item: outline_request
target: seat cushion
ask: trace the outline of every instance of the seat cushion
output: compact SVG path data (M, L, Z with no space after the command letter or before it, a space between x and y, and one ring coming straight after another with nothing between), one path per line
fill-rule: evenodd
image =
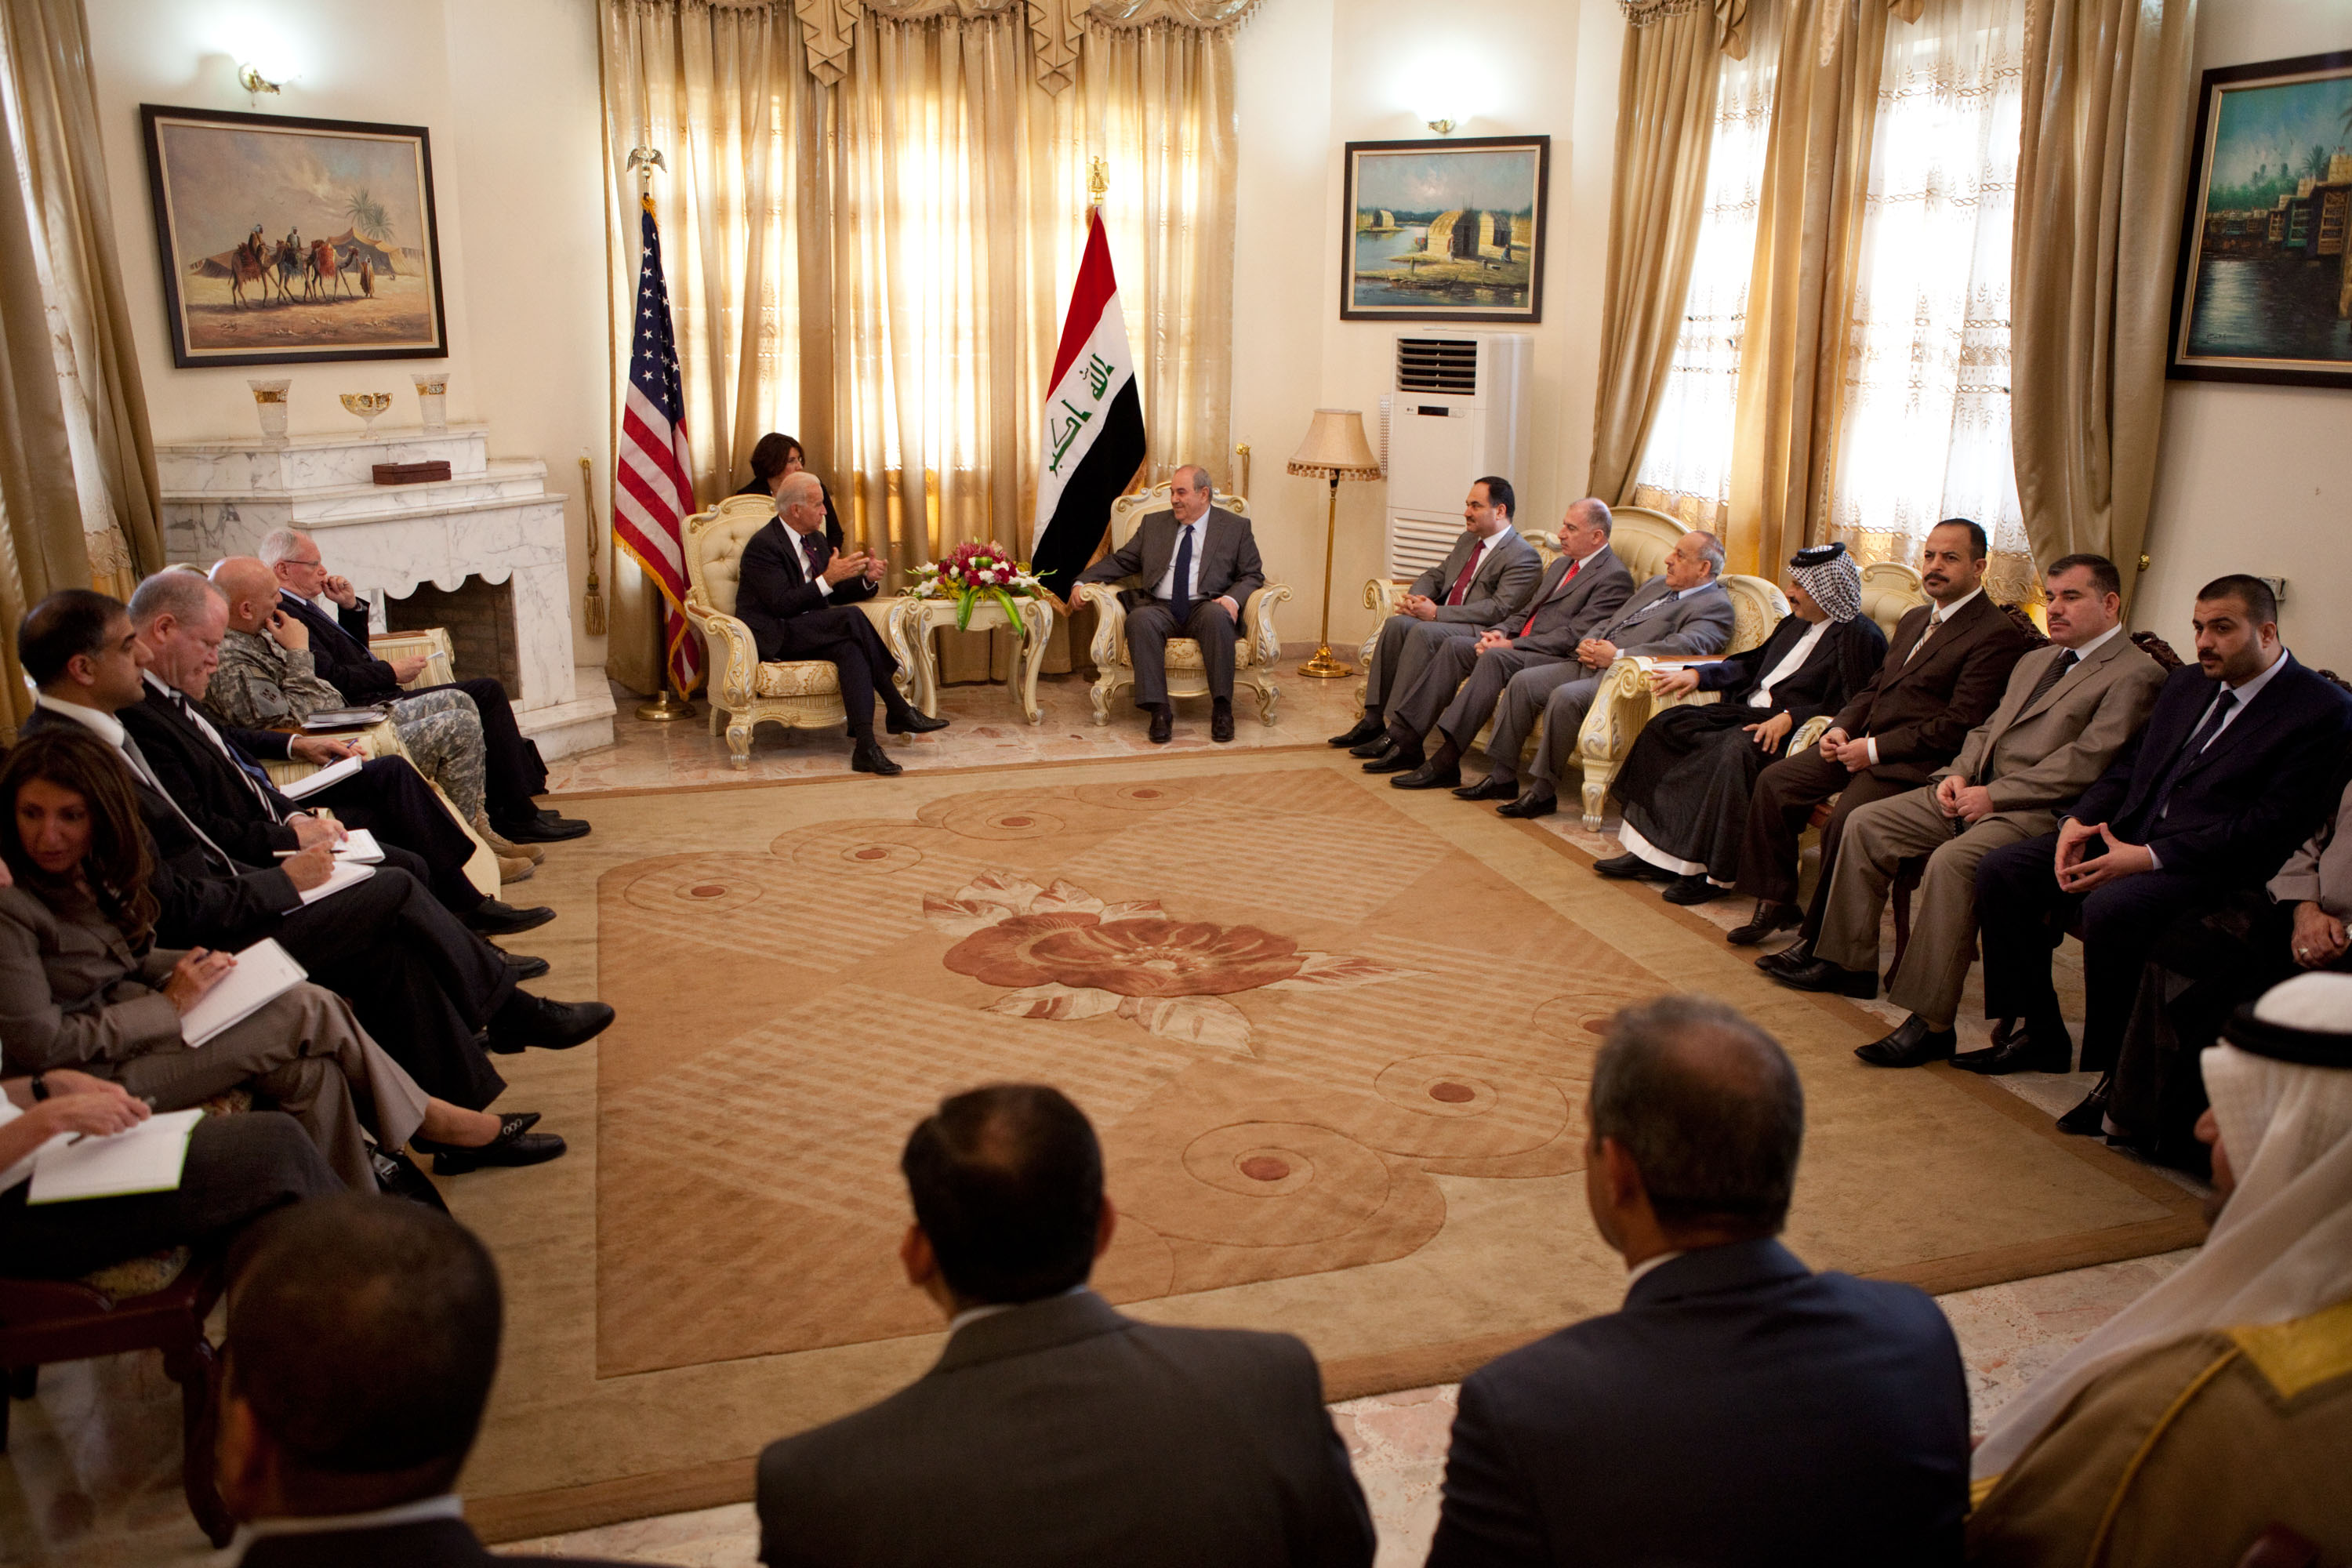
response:
M97 1290L117 1304L159 1292L173 1284L187 1268L193 1256L190 1248L183 1246L113 1264L84 1276L79 1283Z
M762 662L758 668L754 686L755 696L776 698L825 696L839 695L838 677L835 666L824 660Z

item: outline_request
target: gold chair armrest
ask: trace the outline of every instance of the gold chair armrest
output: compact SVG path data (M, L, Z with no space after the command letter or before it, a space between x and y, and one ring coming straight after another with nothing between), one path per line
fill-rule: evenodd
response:
M1397 613L1409 585L1386 577L1374 577L1367 581L1363 594L1363 605L1384 616Z
M1794 755L1805 750L1816 748L1830 727L1832 721L1828 714L1817 715L1798 728L1790 739L1784 750L1783 755Z
M388 662L403 657L424 655L426 662L415 677L403 686L403 689L411 691L456 682L453 645L446 627L434 627L373 634L367 640L373 656Z
M703 635L714 652L709 691L723 704L731 709L747 709L752 704L759 657L756 643L747 626L736 617L719 613L709 603L701 588L690 588L682 605L689 620Z
M1091 602L1098 614L1088 655L1097 668L1107 668L1125 662L1124 625L1125 611L1116 584L1098 583L1080 583L1074 587L1074 603Z
M1293 597L1291 589L1286 584L1276 584L1263 586L1253 593L1244 609L1243 621L1244 634L1255 662L1270 665L1278 661L1280 655L1280 642L1273 622L1276 605Z

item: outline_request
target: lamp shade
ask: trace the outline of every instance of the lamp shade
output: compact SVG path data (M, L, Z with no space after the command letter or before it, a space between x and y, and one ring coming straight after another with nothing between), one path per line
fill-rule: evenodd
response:
M1297 451L1288 459L1287 471L1294 475L1338 479L1373 479L1382 477L1379 462L1367 442L1360 410L1324 408L1317 409L1310 428Z

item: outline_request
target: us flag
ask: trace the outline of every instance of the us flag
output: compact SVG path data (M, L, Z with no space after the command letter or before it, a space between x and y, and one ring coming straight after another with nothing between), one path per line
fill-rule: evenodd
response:
M657 585L666 602L663 634L666 663L680 692L692 692L700 682L701 651L682 608L688 584L682 547L682 520L697 510L688 476L690 462L680 379L653 203L644 200L641 217L642 259L628 385L625 394L614 490L614 538Z

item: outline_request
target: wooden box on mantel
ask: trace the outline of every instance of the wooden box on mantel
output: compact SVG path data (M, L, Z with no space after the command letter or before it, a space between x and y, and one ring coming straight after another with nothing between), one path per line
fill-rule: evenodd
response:
M446 460L405 463L374 464L372 468L373 483L379 486L390 486L446 480L452 477L452 465Z

